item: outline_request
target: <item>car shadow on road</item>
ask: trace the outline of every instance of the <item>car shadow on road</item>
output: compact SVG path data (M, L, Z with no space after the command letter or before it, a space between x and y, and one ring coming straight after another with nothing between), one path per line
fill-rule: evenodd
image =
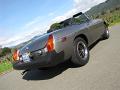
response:
M71 60L67 60L67 61L58 65L47 70L39 70L35 69L37 70L32 70L28 71L24 74L22 78L25 80L48 80L53 78L59 75L65 71L70 68L79 68L81 67L77 67L73 65L70 61ZM90 50L95 46L97 45L100 40L97 41L92 45L89 47L89 51Z
M59 75L63 72L69 68L78 68L74 66L73 66L69 60L67 60L67 61L58 65L47 70L39 70L35 69L37 70L32 70L27 72L23 75L23 79L26 80L46 80L54 78L54 77Z

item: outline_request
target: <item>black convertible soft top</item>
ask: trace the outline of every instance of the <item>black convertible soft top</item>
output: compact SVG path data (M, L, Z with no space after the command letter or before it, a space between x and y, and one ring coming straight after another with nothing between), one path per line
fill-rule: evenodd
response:
M74 17L70 18L69 18L65 20L60 22L59 24L65 24L70 22L72 18L74 18L81 15L82 14L84 13L80 12L78 13L72 16Z

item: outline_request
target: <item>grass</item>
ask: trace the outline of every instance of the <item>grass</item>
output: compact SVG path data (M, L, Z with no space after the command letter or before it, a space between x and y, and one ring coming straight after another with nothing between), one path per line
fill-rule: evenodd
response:
M5 60L1 62L0 65L0 74L1 74L12 69L12 63L10 61L6 60Z
M110 27L120 23L120 17L118 20L114 21L112 21L114 22L110 24Z

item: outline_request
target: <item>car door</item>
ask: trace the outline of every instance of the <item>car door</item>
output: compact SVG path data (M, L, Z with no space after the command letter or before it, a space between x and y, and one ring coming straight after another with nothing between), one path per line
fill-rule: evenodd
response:
M90 39L91 43L95 42L99 37L100 39L100 35L101 31L99 29L100 25L99 27L99 22L98 22L95 20L89 20L91 21L87 22L87 26L89 31L89 35L91 36L91 41Z

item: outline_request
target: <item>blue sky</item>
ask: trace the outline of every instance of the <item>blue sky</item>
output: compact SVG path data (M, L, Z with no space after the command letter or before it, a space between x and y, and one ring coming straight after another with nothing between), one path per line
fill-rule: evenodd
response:
M93 6L105 1L106 0L0 0L0 45L7 46L11 46L16 45L22 42L26 41L30 39L36 35L41 34L46 32L46 31L52 23L60 21L65 19L80 11L85 11L89 9Z

